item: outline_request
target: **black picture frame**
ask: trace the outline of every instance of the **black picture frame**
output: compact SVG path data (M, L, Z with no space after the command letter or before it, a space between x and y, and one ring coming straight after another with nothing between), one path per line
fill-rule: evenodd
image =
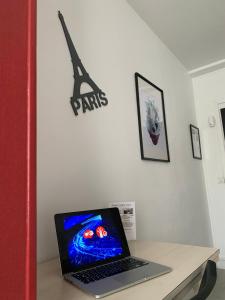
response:
M225 108L220 108L220 114L222 126L224 137L225 140Z
M170 162L170 157L168 141L167 132L165 109L164 100L164 91L140 74L136 72L135 75L135 83L136 91L137 107L138 119L139 131L140 145L141 159L144 160L156 161L165 162ZM151 114L151 116L154 110L154 119L148 115Z
M202 160L202 156L201 145L200 133L199 128L191 124L190 125L190 132L191 140L192 150L192 154L194 159Z

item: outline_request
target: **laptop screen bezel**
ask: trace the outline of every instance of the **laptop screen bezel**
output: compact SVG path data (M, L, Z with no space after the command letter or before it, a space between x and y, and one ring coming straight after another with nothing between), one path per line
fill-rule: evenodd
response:
M81 271L108 263L116 261L120 259L130 256L130 252L126 237L122 223L118 208L114 207L115 208L110 208L91 210L67 213L57 214L54 216L58 243L62 273L63 275L68 273ZM110 213L114 223L118 230L118 233L120 237L122 245L123 253L122 255L117 256L90 264L80 267L74 267L69 263L68 258L66 251L64 236L65 232L64 227L64 221L65 217L73 216L81 214L87 214L91 213L98 214L104 213L105 212Z

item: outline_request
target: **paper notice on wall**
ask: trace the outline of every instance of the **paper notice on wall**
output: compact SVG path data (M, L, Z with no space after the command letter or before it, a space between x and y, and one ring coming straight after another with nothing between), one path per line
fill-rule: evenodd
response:
M114 202L109 204L110 207L118 207L122 221L125 232L128 241L129 240L136 240L136 219L135 206L135 202Z

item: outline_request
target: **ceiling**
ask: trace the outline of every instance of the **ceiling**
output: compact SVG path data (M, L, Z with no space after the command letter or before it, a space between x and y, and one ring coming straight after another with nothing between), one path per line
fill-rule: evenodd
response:
M126 0L135 10L140 16L184 65L186 69L190 71L221 60L221 61L225 59L225 0Z

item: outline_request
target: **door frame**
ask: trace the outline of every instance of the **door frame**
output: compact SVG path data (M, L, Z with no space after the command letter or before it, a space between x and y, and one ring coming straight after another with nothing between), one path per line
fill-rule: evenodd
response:
M21 0L19 1L2 1L0 13L0 42L1 46L0 59L0 87L1 91L0 102L0 186L1 193L0 200L1 206L0 213L1 245L0 249L1 265L0 279L1 299L10 300L36 300L36 294L36 0Z

